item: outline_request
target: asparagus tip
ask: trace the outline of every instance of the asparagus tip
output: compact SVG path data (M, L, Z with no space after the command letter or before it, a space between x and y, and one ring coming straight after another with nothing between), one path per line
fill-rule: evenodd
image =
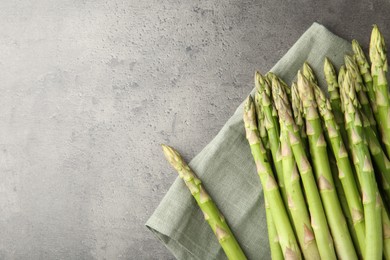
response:
M180 171L180 166L182 163L182 159L179 153L173 148L167 145L163 144L161 144L163 151L164 154L169 163L178 171Z
M305 61L302 68L303 74L308 80L316 84L317 84L317 80L315 75L314 74L313 69L312 69L307 61Z

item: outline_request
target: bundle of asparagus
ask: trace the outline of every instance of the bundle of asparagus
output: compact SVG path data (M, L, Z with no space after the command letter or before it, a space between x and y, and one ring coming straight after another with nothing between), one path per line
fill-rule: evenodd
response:
M341 66L338 73L328 58L324 59L324 73L328 89L328 97L323 93L313 72L308 63L304 63L302 68L297 74L297 81L291 84L291 88L275 74L269 73L263 76L258 72L254 73L256 90L254 100L250 95L245 103L243 116L247 139L263 189L269 239L272 259L390 259L390 104L387 79L388 67L384 39L376 25L372 31L369 50L370 65L357 40L352 41L353 55L345 55L345 65ZM168 160L179 173L194 197L229 259L247 259L224 218L205 190L200 180L173 148L163 145L164 152Z
M388 69L384 39L377 26L374 26L371 37L370 48L371 72L369 64L357 40L352 42L353 56L345 55L345 64L341 67L338 76L330 60L326 58L324 64L324 73L328 88L329 98L323 93L309 64L305 63L297 75L297 82L292 84L291 89L286 88L286 84L274 74L263 76L257 71L255 75L256 92L254 101L250 96L246 101L244 112L244 120L248 139L256 165L259 160L259 155L254 146L264 146L263 158L270 166L257 168L260 175L273 176L271 172L265 173L264 169L273 169L275 173L274 188L273 193L279 193L283 201L277 203L269 199L269 189L263 181L264 195L269 205L268 224L269 231L272 259L300 259L300 252L305 259L390 259L390 227L389 223L390 179L390 113L388 88L386 74ZM285 232L289 232L292 228L300 250L292 255L289 247L285 245ZM284 230L277 219L284 211L286 216L283 224ZM263 134L257 129L266 129ZM255 142L253 136L260 136Z

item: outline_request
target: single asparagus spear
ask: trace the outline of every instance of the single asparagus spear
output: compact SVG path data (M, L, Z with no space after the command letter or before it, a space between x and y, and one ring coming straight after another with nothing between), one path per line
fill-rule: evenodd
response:
M266 214L268 234L269 241L271 254L272 259L283 259L283 255L281 249L278 238L275 224L273 220L271 210L265 196L264 198ZM266 128L265 127L265 120L264 111L262 107L261 100L261 92L263 89L256 85L256 89L258 90L255 95L255 105L257 118L258 126L261 142L264 144L268 144L268 147L265 145L267 152L267 157L270 163L272 162L272 158L269 146L269 141Z
M270 206L273 219L276 225L280 245L285 259L301 259L301 253L285 208L276 182L270 165L266 157L264 148L259 136L259 133L257 127L255 110L252 98L249 96L246 101L244 107L244 116L243 116L247 138L256 166L263 188L264 194Z
M386 156L381 146L376 134L370 126L369 120L362 114L363 130L366 136L369 149L370 153L371 153L374 164L377 168L381 186L387 201L390 201L390 162Z
M183 179L186 185L195 199L199 207L202 211L206 220L212 229L225 253L229 259L247 259L230 229L224 217L218 209L216 205L203 186L201 181L189 167L176 150L166 145L162 145L163 151L165 156L168 161L179 174L179 177Z
M293 120L291 110L287 102L282 102L287 100L287 96L283 89L284 88L273 88L274 98L275 105L278 111L280 121L281 121L288 132L288 139L290 144L299 170L306 196L308 206L311 217L311 222L321 259L336 259L332 238L330 234L326 217L322 204L320 196L314 176L311 165L306 153L307 149L302 141L298 128ZM278 97L274 95L280 95Z
M383 205L383 201L382 200L380 201L382 218L383 238L383 250L384 258L387 260L389 260L390 258L390 221L388 212L385 209Z
M296 82L293 82L291 88L292 95L291 104L293 112L294 120L299 130L300 135L305 146L308 150L308 142L304 123L303 114L303 106L301 100L300 100Z
M310 82L315 84L318 85L317 79L312 69L308 63L309 62L304 62L302 69L302 72L303 74L309 81Z
M280 140L281 144L281 150L283 169L284 181L285 183L288 201L288 208L292 216L292 219L302 252L305 259L319 259L320 257L313 231L311 226L309 214L303 194L301 189L299 173L293 156L288 138L288 130L282 119L280 120L281 132ZM273 84L273 98L281 98L277 92L283 87ZM279 101L284 103L289 106L287 95L284 95L286 100Z
M330 103L334 116L336 122L339 127L340 133L343 141L346 146L348 145L347 141L348 141L347 133L345 129L344 122L344 115L341 108L341 103L339 91L339 85L337 79L337 75L334 66L328 58L325 58L324 67L324 72L326 81L328 86L328 90ZM343 73L341 72L341 78Z
M363 255L359 247L359 244L356 232L354 226L351 214L349 208L345 193L343 189L342 184L338 176L339 172L336 160L331 149L328 149L328 155L331 169L335 185L336 191L338 195L343 212L346 219L347 223L353 242L354 242L357 253L359 259L363 259ZM329 140L326 141L330 142Z
M341 87L344 81L346 72L346 68L345 65L342 65L340 68L338 76L338 80L339 88ZM342 96L340 92L340 103L341 107L340 110L342 111L343 115L344 118L344 107L343 94Z
M377 112L376 102L375 98L375 94L373 88L373 79L370 72L370 66L362 49L358 42L354 39L352 42L352 47L354 54L356 62L358 65L360 73L364 81L364 83L367 89L371 107L375 115Z
M279 129L279 125L277 117L277 114L271 99L271 90L269 82L259 72L255 72L255 84L257 91L258 100L264 115L264 126L266 130L268 137L272 158L277 176L279 186L283 200L287 207L287 200L284 182L282 164L280 152Z
M255 106L257 118L258 126L260 137L265 148L267 153L267 157L270 162L272 162L272 160L269 141L267 131L265 127L265 119L264 112L261 106L260 101L260 95L257 91L257 93L255 93Z
M380 210L378 216L378 210L377 203L379 195L371 159L367 145L365 143L365 136L362 127L362 121L361 116L355 105L358 103L351 76L349 71L347 71L340 92L343 97L345 121L349 137L349 142L353 149L351 149L354 154L354 159L356 163L359 182L362 190L362 196L364 211L366 231L366 246L364 259L381 259L382 255L382 248L383 242L381 229L382 229Z
M280 245L276 228L275 223L273 219L271 209L267 200L265 196L264 195L266 213L268 236L270 246L271 258L273 260L282 260L284 259L282 251Z
M324 137L321 123L316 106L316 104L312 87L309 82L299 70L298 75L298 89L304 108L304 114L306 122L306 130L308 137L310 150L319 188L321 197L323 202L329 225L335 244L337 256L343 259L357 259L357 257L351 237L336 192L329 163L329 159L327 153L327 145Z
M390 156L390 132L389 125L390 121L389 100L388 88L387 75L388 67L386 49L384 39L377 26L375 24L371 34L370 45L371 74L373 78L373 90L375 94L375 98L377 109L376 117L381 135L381 139L386 149L387 156Z
M363 212L363 207L352 169L353 167L350 162L346 148L340 134L339 126L335 120L329 100L325 96L325 95L319 87L315 85L314 90L319 112L323 120L325 133L330 144L330 147L336 160L338 171L338 178L342 185L341 189L342 189L346 199L348 208L348 212L351 217L357 241L356 247L361 254L364 255L365 245L365 226ZM337 178L333 180L337 184Z
M351 75L355 84L355 90L360 104L362 108L362 111L369 121L372 128L376 134L378 134L376 126L376 123L374 115L369 101L367 95L367 89L363 82L358 66L355 61L354 58L346 54L344 58L347 70L351 72Z

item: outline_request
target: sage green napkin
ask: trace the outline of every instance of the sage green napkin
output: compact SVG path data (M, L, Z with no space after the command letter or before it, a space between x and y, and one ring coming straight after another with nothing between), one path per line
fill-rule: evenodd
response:
M242 119L242 104L227 122L215 138L190 162L190 166L197 174L225 217L245 253L249 259L270 259L268 239L262 189L245 135ZM177 178L158 207L148 221L146 225L167 247L177 259L226 259L226 257L187 188L181 179ZM346 52L351 52L351 45L346 41L336 36L318 23L314 23L271 70L290 84L305 61L309 62L318 77L321 87L326 87L322 70L325 56L329 57L337 67L343 63L343 57Z

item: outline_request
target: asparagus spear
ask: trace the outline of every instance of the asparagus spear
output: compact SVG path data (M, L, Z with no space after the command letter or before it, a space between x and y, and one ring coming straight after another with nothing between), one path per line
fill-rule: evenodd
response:
M294 120L299 130L300 135L305 146L308 150L308 142L306 133L305 128L303 116L303 106L301 100L300 100L296 82L293 82L291 88L292 95L291 104L293 112Z
M261 106L260 101L260 95L257 91L257 93L255 93L255 106L257 118L258 126L260 137L264 146L264 147L266 150L268 160L271 162L271 154L269 141L267 131L265 127L265 119L264 112Z
M265 196L270 206L273 219L276 225L280 245L285 259L301 259L301 253L285 208L276 182L270 165L266 157L264 148L259 136L256 120L255 110L252 98L249 96L245 102L244 111L244 115L243 117L246 131L246 135L256 166L263 188Z
M371 107L375 115L376 112L377 113L376 103L374 90L373 89L373 79L370 72L370 66L361 47L357 41L353 39L352 43L352 47L354 54L357 65L358 63L360 73L364 81L364 83L367 89Z
M390 258L390 221L388 212L385 209L383 205L383 201L382 200L380 201L382 217L383 237L383 250L384 258L387 260L389 260Z
M346 70L345 65L342 65L340 68L338 76L338 80L339 88L341 87L343 83L345 78ZM341 105L340 110L342 111L343 115L344 118L344 107L343 94L342 96L340 92L340 107Z
M298 89L304 108L304 114L306 122L306 131L308 136L310 151L322 200L329 223L329 226L334 240L337 254L341 259L356 259L357 257L349 231L335 190L327 152L327 145L323 133L321 122L317 110L312 87L309 82L299 70L298 75Z
M283 259L282 253L277 234L275 223L273 220L271 210L269 206L268 202L264 196L266 214L268 234L269 241L271 254L272 259ZM259 132L261 141L263 144L268 144L268 147L265 145L267 152L267 157L270 163L272 160L269 144L270 143L268 138L267 131L265 127L265 121L264 110L261 103L261 92L265 90L256 84L257 91L255 95L255 106L257 118ZM256 76L255 81L256 83Z
M317 79L312 69L309 65L308 62L304 62L302 69L302 72L303 74L309 81L310 82L315 84L318 85Z
M328 155L333 178L335 185L336 191L338 195L343 212L346 219L349 230L353 241L355 245L355 249L357 250L357 254L359 259L363 259L363 255L361 251L359 246L359 242L355 230L352 218L346 197L346 196L343 189L342 184L338 176L339 172L336 160L331 150L332 149L328 149ZM330 142L329 140L326 141Z
M346 146L348 145L347 140L348 142L347 134L344 125L344 115L341 108L341 103L339 91L339 85L337 79L337 75L334 66L328 58L325 58L324 69L325 78L328 86L328 90L330 103L334 116L336 122L339 127L340 133L343 141ZM341 69L341 78L343 73Z
M363 207L352 169L348 154L340 133L338 125L334 117L329 100L325 96L321 89L315 85L314 90L319 112L323 120L325 132L331 146L332 151L337 163L338 173L339 171L338 177L342 185L341 189L342 189L346 199L348 207L348 212L351 217L357 241L356 247L361 254L364 255L365 235L365 226L363 212ZM333 180L337 185L337 178Z
M271 96L271 91L269 82L257 71L255 74L255 84L257 91L258 100L259 105L263 111L264 117L264 126L266 129L267 134L272 158L277 176L277 178L282 197L285 204L287 207L287 200L284 182L282 164L280 152L279 131L279 125L276 111L272 103Z
M291 149L288 139L288 131L286 126L282 120L280 120L281 132L280 140L281 144L281 149L284 179L288 201L288 208L291 214L292 219L302 252L305 259L319 259L320 257L313 231L311 226L309 214L301 188L299 174ZM280 98L278 92L283 88L281 86L277 86L277 84L273 84L273 98ZM282 100L279 102L284 102L289 105L287 95L285 95L286 100Z
M369 121L372 128L375 132L377 135L378 133L376 127L376 123L373 112L366 93L367 93L367 89L363 82L358 66L352 57L348 55L345 55L345 62L347 69L347 70L351 72L351 75L355 84L355 90L360 104L362 108L362 111Z
M183 179L186 185L195 199L198 205L202 211L206 220L212 229L225 253L229 259L247 259L230 229L224 217L218 209L216 205L203 186L201 181L189 167L176 150L166 145L162 145L163 151L165 156L168 161L179 174L179 177Z
M366 246L364 258L367 259L381 259L382 255L382 248L383 242L381 229L382 227L380 209L377 205L379 195L371 159L367 145L365 143L366 139L362 127L362 121L361 116L355 105L358 103L352 80L351 73L347 70L340 92L343 97L345 121L349 137L350 142L356 163L359 182L362 190L362 196L364 211L366 230Z
M266 216L267 221L268 237L270 246L271 258L273 260L283 260L284 258L281 249L275 224L275 223L273 219L271 209L267 200L265 196L264 198L265 202Z
M388 202L390 199L390 162L386 156L384 151L383 151L379 141L376 134L370 126L369 120L362 114L363 130L366 136L370 153L371 153L374 164L377 167L380 180L380 183L384 193Z
M288 139L292 149L299 171L302 181L304 189L307 195L306 198L310 213L312 226L317 244L321 259L336 259L336 255L334 250L332 238L330 234L326 217L322 204L320 196L310 163L306 153L306 148L303 143L297 127L292 117L291 109L287 103L287 96L283 89L275 87L273 91L275 105L278 111L280 122L283 122L284 127L288 132Z
M390 132L389 125L390 121L389 100L388 87L387 76L388 66L386 52L386 48L385 44L384 39L377 26L375 24L371 34L370 45L371 72L373 79L373 90L375 94L375 99L377 108L376 117L376 121L378 122L381 135L381 139L386 149L387 156L390 156Z

